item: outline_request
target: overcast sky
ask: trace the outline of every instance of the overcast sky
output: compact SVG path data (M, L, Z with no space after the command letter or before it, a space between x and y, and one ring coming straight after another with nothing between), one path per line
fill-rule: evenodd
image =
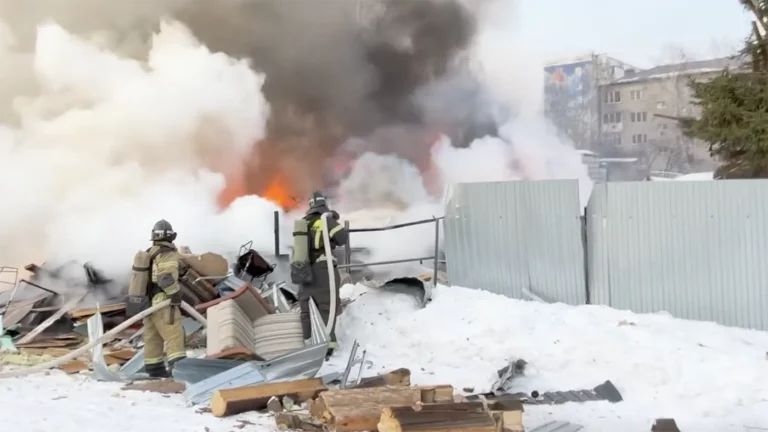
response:
M524 43L533 44L549 59L569 57L588 52L605 53L624 62L640 67L645 67L674 61L674 52L684 47L690 57L700 59L730 55L750 32L750 15L744 12L738 0L522 0L520 31Z

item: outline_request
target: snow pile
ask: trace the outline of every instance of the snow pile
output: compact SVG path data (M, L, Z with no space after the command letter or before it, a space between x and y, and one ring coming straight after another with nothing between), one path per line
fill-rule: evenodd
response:
M83 376L69 376L57 372L50 374L41 374L18 379L0 380L0 420L4 431L44 432L57 430L63 432L108 430L118 432L152 431L195 432L226 432L238 430L275 430L273 418L254 412L227 418L217 418L208 413L185 407L183 396L134 391L121 391L122 384L96 382Z
M413 382L423 384L452 384L456 388L471 387L477 392L486 391L496 378L495 373L511 359L522 358L529 363L527 376L518 379L519 392L588 389L610 379L624 396L624 403L597 402L526 408L526 424L532 426L554 419L571 421L587 426L589 431L648 430L656 417L674 417L682 430L710 431L742 430L743 426L768 428L768 418L764 413L768 406L768 333L723 327L712 323L679 320L664 314L639 314L596 306L573 307L561 304L549 305L519 301L482 291L455 287L438 287L433 300L425 309L417 310L414 301L406 295L371 290L359 285L344 287L342 296L356 298L341 315L337 332L345 350L357 339L374 365L371 374L399 367L410 368ZM341 366L346 360L349 352L343 352L332 360Z

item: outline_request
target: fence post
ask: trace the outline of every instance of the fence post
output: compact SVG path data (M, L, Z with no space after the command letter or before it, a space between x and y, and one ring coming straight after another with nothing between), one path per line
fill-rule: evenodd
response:
M274 249L275 257L280 257L280 245L279 222L279 211L275 210L273 214L274 242Z
M440 223L440 219L434 217L435 229L435 239L434 254L435 254L434 258L433 283L433 287L435 288L437 287L438 275L439 253L439 241Z

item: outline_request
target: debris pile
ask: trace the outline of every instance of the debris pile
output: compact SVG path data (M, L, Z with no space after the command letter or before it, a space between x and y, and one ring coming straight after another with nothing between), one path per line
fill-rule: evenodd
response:
M34 265L25 267L32 277L14 281L13 288L0 293L0 364L12 365L0 373L0 378L56 367L66 373L90 373L98 380L124 383L122 390L180 394L189 406L197 406L217 417L227 417L250 411L271 412L279 429L350 432L377 430L381 432L418 432L426 429L483 432L523 432L523 405L551 405L597 401L622 402L622 396L610 380L590 390L519 393L515 378L525 375L527 361L517 358L498 370L497 379L488 393L474 394L470 387L456 393L452 385L412 386L410 370L403 368L371 377L362 376L367 353L354 341L345 370L317 377L328 352L329 340L325 325L313 300L309 301L312 336L304 341L295 291L267 277L277 268L246 245L231 269L225 259L217 254L183 255L179 278L183 297L183 324L189 356L175 364L171 379L151 380L145 372L141 322L126 317L125 297L128 286L106 278L90 264L50 268ZM378 287L394 292L413 293L410 279L419 283L418 306L425 307L432 292L428 280L439 273L435 270L431 275L395 279ZM76 267L87 281L87 289L74 292L63 288ZM578 431L583 427L566 422L551 421L531 431Z
M3 268L5 273L14 275L12 280L0 289L0 363L21 366L29 366L67 355L127 320L125 300L128 284L108 279L89 263L82 265L71 262L58 266L30 264L24 268L31 276L20 280L16 269ZM194 348L207 345L210 358L243 360L260 358L252 344L230 343L228 333L216 339L219 329L226 333L226 321L234 315L244 316L251 324L268 315L293 311L296 297L289 291L281 289L281 284L265 281L275 266L268 263L255 250L241 250L240 258L232 271L223 256L209 253L199 255L183 254L180 278L183 300L199 312L198 317L185 317L182 321L186 335L187 347ZM143 366L142 345L142 326L139 322L119 332L107 347L97 346L93 350L98 356L76 358L59 366L66 373L75 373L92 369L99 379L115 380L107 372L120 373L125 380L140 372ZM214 331L200 332L207 324L204 315L214 316ZM228 306L223 315L208 314L208 310L217 310Z

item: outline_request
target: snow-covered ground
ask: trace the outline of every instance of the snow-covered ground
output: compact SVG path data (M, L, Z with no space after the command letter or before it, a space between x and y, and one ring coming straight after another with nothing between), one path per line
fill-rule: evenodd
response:
M341 315L338 332L343 348L326 367L326 371L343 367L353 340L357 339L373 364L366 375L399 367L410 367L415 384L446 383L482 391L493 383L496 370L505 365L508 359L522 358L529 362L527 376L518 379L519 391L589 389L609 378L621 392L625 401L615 404L604 402L526 408L525 423L530 428L550 420L565 420L586 425L586 431L648 431L655 417L674 417L683 431L744 431L768 429L768 376L768 333L722 327L715 324L677 320L664 314L642 315L595 306L572 307L518 301L476 290L454 287L439 287L431 304L420 311L407 295L373 291L360 286L344 286L342 295L357 298ZM222 420L186 407L181 396L119 391L120 386L54 373L0 382L0 422L3 430L34 431L133 431L143 429L174 431L226 431L275 429L270 418L253 413Z

